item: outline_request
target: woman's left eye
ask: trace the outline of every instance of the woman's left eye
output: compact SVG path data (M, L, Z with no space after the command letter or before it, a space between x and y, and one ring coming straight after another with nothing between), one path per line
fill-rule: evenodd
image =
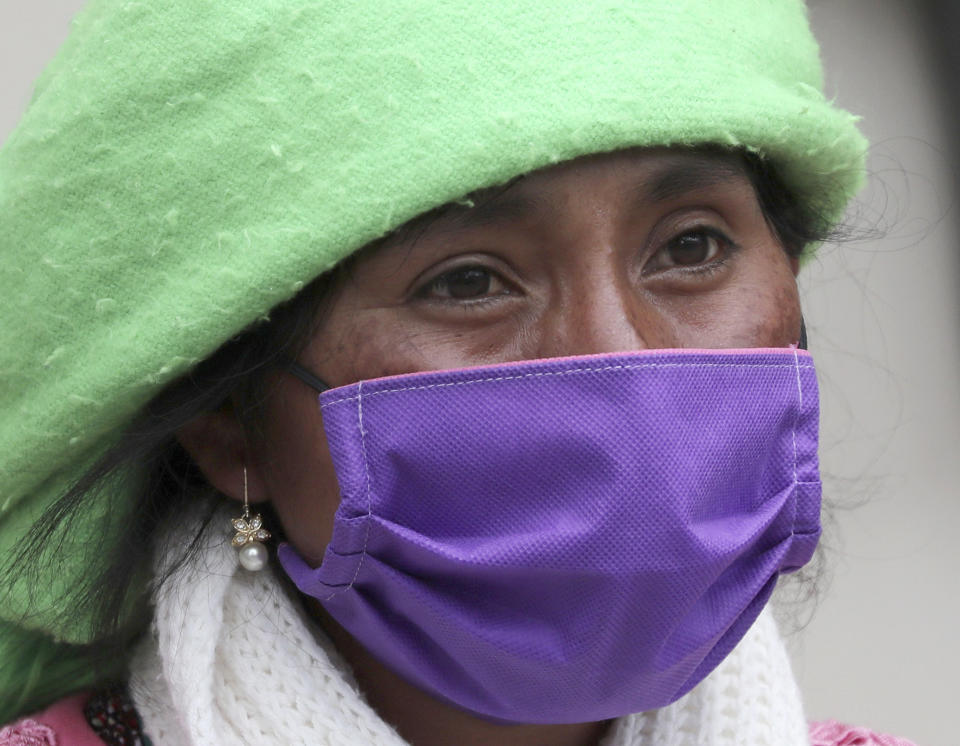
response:
M485 267L478 265L470 265L453 269L438 276L428 283L419 293L422 297L450 300L477 300L506 292L506 286L496 273Z
M732 242L721 233L712 229L701 228L683 233L668 241L653 257L646 267L646 271L655 271L673 268L697 268L717 262L733 246Z

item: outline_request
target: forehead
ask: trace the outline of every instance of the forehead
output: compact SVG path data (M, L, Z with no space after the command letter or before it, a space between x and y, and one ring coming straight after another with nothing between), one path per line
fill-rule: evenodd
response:
M382 240L387 243L401 242L420 236L427 228L462 229L481 227L515 219L556 206L556 201L605 185L620 198L634 202L655 204L670 201L691 192L721 186L751 186L744 159L739 152L719 149L666 148L648 149L637 148L581 157L519 176L504 184L474 191L460 199L441 206L412 220Z
M545 189L566 183L586 180L619 179L634 181L643 188L646 196L654 200L667 199L684 190L699 188L746 177L744 162L739 152L714 149L659 148L653 149L636 148L606 153L589 155L532 172L514 180L520 191ZM496 188L479 193L497 192Z

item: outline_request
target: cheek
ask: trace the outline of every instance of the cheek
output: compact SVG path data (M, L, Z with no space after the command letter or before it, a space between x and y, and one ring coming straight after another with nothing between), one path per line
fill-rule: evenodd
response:
M737 328L730 330L737 346L750 347L782 347L798 341L801 322L801 314L799 296L794 276L788 261L773 263L748 277L729 304L728 310L730 323Z
M339 505L339 489L323 426L316 394L299 381L284 378L274 388L268 405L264 433L258 455L269 499L286 538L310 565L319 566L332 534L335 513ZM312 343L300 358L300 362L331 386L339 386L359 380L426 369L436 364L434 340L411 333L396 321L396 315L388 312L371 313L349 308L349 313L334 313L319 328Z
M332 315L302 359L311 369L333 386L345 385L356 381L429 370L458 368L511 359L504 353L505 342L515 338L516 319L509 319L511 329L505 331L503 323L470 328L458 325L432 323L412 313L386 308L373 308Z
M799 300L795 291L788 288L772 289L757 292L752 302L747 304L745 310L745 326L749 327L745 334L745 340L751 347L782 347L798 341L800 322Z
M347 309L338 309L323 325L301 359L313 371L333 387L344 385L358 381L420 370L428 368L429 344L403 324L399 314L389 309Z
M784 347L798 340L801 321L799 297L794 276L787 256L771 252L766 257L756 256L738 265L736 273L724 287L713 292L672 298L659 306L663 319L672 328L674 345L689 348L735 348Z
M257 454L267 493L264 497L269 499L286 538L310 564L319 565L332 533L334 514L339 504L339 491L323 428L316 396L298 382L285 381L275 392L270 401L261 443Z

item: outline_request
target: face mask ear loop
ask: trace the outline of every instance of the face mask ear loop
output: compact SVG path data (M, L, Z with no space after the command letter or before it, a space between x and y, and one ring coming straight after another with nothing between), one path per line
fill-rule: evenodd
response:
M801 325L800 338L798 344L798 348L804 350L808 350L807 334L806 330L805 321L802 317L801 320Z
M285 369L290 373L312 388L321 393L331 388L329 385L293 360L287 360L285 363Z

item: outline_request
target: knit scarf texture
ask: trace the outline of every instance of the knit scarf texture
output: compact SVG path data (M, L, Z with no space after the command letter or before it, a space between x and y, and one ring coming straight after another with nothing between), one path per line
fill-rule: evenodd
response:
M216 529L229 523L224 513L206 533L202 550L176 571L154 596L155 614L151 630L140 645L132 663L130 688L146 732L156 746L287 746L291 744L404 746L407 742L366 703L346 662L303 609L299 600L269 569L253 574L238 567L235 551ZM767 608L727 660L690 693L667 707L616 719L600 746L808 746L809 738L799 692L771 612ZM184 547L175 539L158 555L157 572L167 569Z

